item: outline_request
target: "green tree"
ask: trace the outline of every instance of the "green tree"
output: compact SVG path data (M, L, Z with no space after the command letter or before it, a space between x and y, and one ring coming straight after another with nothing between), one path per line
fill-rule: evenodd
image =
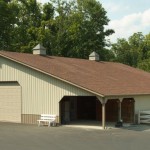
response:
M144 39L142 51L142 58L140 62L139 60L137 67L138 65L138 69L139 68L146 71L150 72L150 34L149 34L145 36Z
M150 72L150 59L144 59L143 61L139 62L137 67L143 70Z
M118 39L117 43L113 44L112 45L111 51L114 52L115 58L114 60L131 66L136 67L137 67L146 71L149 71L150 73L150 34L148 34L144 36L141 32L136 32L138 33L135 33L131 36L127 39L129 40L123 39Z
M106 12L102 6L98 1L94 0L76 0L70 1L54 0L48 3L41 5L34 0L13 0L8 3L5 1L0 0L2 8L0 11L1 12L6 15L1 15L4 21L1 20L2 23L6 21L6 30L4 24L0 30L1 47L7 46L7 49L11 49L12 51L27 52L31 53L32 49L36 44L41 43L47 48L48 54L63 56L67 57L88 58L89 54L93 51L95 51L101 55L101 60L108 60L105 56L112 57L112 52L104 48L108 44L104 38L114 33L112 29L105 30L105 26L108 25L109 20L106 15Z
M115 55L115 61L123 63L131 66L133 65L132 62L132 58L131 60L132 55L130 51L130 46L127 40L125 39L119 39L118 38L117 43L113 44L112 45L111 51L113 51Z
M103 49L106 45L107 43L105 39L105 37L110 35L115 32L112 30L106 30L105 32L104 26L108 24L109 20L106 15L106 12L100 3L95 0L79 0L77 1L66 2L62 1L57 1L56 9L55 9L58 15L55 19L56 31L54 34L55 35L53 41L53 47L52 47L54 54L62 56L70 57L87 58L89 54L93 51L95 51L100 54Z
M145 36L144 40L143 53L143 57L141 58L146 59L150 58L150 33L146 35Z
M148 53L146 44L145 40L145 36L140 32L136 33L133 34L133 35L128 38L128 40L124 39L118 39L117 43L116 43L112 45L112 49L111 49L115 54L116 57L115 60L122 63L135 67L137 67L139 62L140 62L148 57Z
M16 25L13 31L12 38L13 36L12 46L12 50L16 51L27 52L31 52L32 49L34 45L38 43L37 39L38 35L38 28L41 27L41 10L40 5L35 1L37 0L26 0L28 1L22 0L14 1L14 3L16 3L19 9L18 16L17 14L18 20L16 23Z
M7 50L10 48L11 40L12 36L11 38L11 32L14 28L15 24L17 20L17 17L16 16L18 12L17 6L13 3L9 3L9 1L4 0L0 0L0 49Z

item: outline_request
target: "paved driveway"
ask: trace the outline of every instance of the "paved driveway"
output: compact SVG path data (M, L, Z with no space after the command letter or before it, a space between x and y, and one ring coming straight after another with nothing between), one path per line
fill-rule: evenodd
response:
M34 125L26 125L16 124L4 123L0 123L0 149L3 150L149 150L150 148L150 126L146 126L146 130L137 130L137 128L133 127L122 129L111 129L103 131L104 130L88 129L83 129L67 127L38 127Z

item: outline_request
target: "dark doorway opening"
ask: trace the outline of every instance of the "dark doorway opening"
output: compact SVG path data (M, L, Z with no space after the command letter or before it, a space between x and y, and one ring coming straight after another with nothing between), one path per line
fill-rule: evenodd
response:
M123 121L123 122L130 123L134 123L134 106L135 100L132 98L124 98L121 104L121 108L122 112L121 113Z
M118 120L118 101L120 100L116 99L110 99L112 100L108 100L106 104L106 121L111 122L117 122Z
M79 120L96 120L96 99L95 101L93 97L82 97L82 100L81 97L78 97L77 102L77 116Z
M100 121L101 119L101 105L100 101L95 97L97 96L64 96L60 102L60 111L61 123L63 124L67 124L73 121L82 120L91 120L96 121L96 120Z
M121 121L122 119L124 123L134 123L134 102L135 102L133 98L124 98L122 102L121 103ZM111 99L107 101L106 106L106 121L109 122L117 122L119 119L119 103L120 103L119 99Z

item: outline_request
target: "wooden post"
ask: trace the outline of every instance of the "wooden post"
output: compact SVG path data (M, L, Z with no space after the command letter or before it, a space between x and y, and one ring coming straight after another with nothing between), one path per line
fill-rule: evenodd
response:
M105 98L102 98L98 97L98 98L102 105L102 128L105 129L106 125L106 118L105 105L107 101Z
M103 102L102 105L102 128L105 129L106 125L106 120L105 107L105 102Z
M139 109L138 116L138 124L140 124L140 111Z
M123 99L119 98L118 111L118 121L121 121L122 119L121 110L122 112L121 108L121 104Z
M135 99L134 101L134 107L133 105L134 109L133 116L134 117L133 120L134 125L136 123L135 116Z

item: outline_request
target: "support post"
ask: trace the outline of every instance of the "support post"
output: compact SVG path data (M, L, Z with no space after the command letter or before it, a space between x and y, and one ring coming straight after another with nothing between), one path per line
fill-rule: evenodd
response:
M135 116L135 99L134 101L134 105L133 108L134 106L133 118L133 123L135 124L136 123Z
M105 107L105 103L102 103L102 128L105 129L106 125L106 120Z
M123 99L119 98L118 109L118 121L121 121L122 120L121 109L121 104Z
M118 108L118 121L122 120L121 119L121 101L119 99Z
M139 109L138 116L138 124L140 124L140 111Z
M105 98L99 98L101 97L98 98L102 105L102 128L105 129L106 125L106 118L105 105L107 101Z

